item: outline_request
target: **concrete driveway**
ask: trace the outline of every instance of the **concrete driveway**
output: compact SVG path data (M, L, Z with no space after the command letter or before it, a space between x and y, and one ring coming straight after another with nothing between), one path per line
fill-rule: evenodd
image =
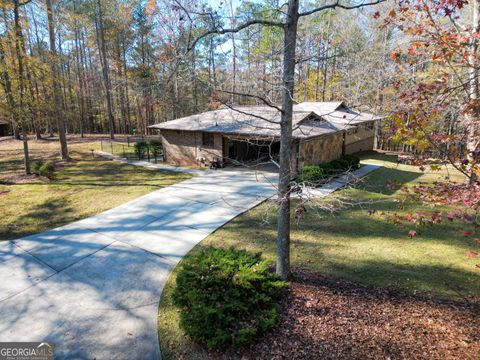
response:
M0 341L49 341L54 344L56 358L81 359L159 359L160 353L157 336L157 318L158 302L164 285L172 268L191 248L226 222L275 194L274 185L277 175L273 173L260 174L246 171L219 171L202 173L191 179L157 191L95 216L43 233L16 240L0 242Z

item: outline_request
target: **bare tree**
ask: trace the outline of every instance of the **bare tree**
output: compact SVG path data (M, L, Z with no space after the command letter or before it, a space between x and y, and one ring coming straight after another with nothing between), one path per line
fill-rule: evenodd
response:
M479 69L476 63L478 58L479 42L477 37L472 36L470 45L468 82L469 90L469 99L472 104L474 104L476 116L469 112L466 114L467 136L467 156L469 165L468 174L471 185L477 181L477 176L474 169L477 161L475 152L480 143L480 136L478 120L479 107L478 103L480 87L479 84ZM480 31L480 0L473 0L471 5L472 9L472 34L478 34Z
M354 9L381 3L386 0L363 1L359 3L346 5L339 0L325 5L301 12L299 0L289 0L286 9L276 9L285 14L283 21L278 21L259 18L245 21L244 23L232 28L223 28L214 20L211 29L196 38L188 47L188 51L192 50L200 40L210 35L227 34L237 33L251 26L257 25L277 27L283 29L284 39L282 52L283 56L283 69L281 90L282 94L280 129L280 144L278 190L277 243L277 250L276 273L283 279L290 277L290 216L291 212L290 201L291 183L293 175L292 168L292 123L294 96L297 32L299 19L325 10L338 8L347 9ZM186 11L179 1L175 2ZM270 102L266 99L265 104Z

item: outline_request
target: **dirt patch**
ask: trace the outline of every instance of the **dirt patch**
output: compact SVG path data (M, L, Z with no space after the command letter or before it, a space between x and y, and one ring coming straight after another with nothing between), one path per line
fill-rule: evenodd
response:
M281 320L277 328L250 348L226 354L210 353L212 359L421 359L479 359L480 349L480 319L478 299L463 303L448 302L398 294L387 290L372 288L344 281L333 280L310 272L296 270L295 275L283 300ZM184 358L189 359L187 353Z

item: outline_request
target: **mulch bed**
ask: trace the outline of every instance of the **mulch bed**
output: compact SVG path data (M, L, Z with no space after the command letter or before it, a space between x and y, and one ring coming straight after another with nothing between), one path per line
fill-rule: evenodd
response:
M381 289L376 289L344 281L333 280L307 271L296 270L294 278L282 303L282 318L278 327L250 349L227 355L228 358L255 359L427 359L480 359L480 322L479 303L474 301L461 303L433 300L423 297L408 296Z

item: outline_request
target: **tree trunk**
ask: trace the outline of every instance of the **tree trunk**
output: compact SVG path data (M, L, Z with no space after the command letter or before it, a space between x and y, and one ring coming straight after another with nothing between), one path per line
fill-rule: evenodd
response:
M19 94L18 97L18 110L21 127L24 153L24 168L27 175L31 174L29 152L28 143L27 128L25 119L24 106L25 77L24 71L23 56L25 51L23 37L22 29L19 16L19 9L20 5L19 0L14 0L14 16L15 38L15 49L17 57L18 81Z
M131 117L131 111L129 97L129 81L127 67L126 56L126 52L125 39L123 39L122 42L122 54L123 66L125 82L125 87L124 92L125 90L126 108L126 113L128 128L128 133L130 134L132 130Z
M480 141L479 126L480 128L480 104L478 103L479 99L479 71L477 61L479 43L477 38L472 38L471 40L469 60L469 99L473 107L472 113L468 112L466 116L467 130L467 140L466 145L468 165L468 175L470 184L476 183L478 179L475 169L478 163L477 152ZM480 0L473 0L472 5L472 34L479 33L480 31Z
M58 58L56 53L55 40L55 32L51 0L46 0L47 15L51 57L50 62L52 74L52 83L53 93L57 123L57 125L61 150L61 158L64 160L68 159L68 151L65 130L64 113L62 107L61 91L58 79Z
M237 54L236 48L235 33L231 33L232 49L232 85L231 92L232 92L230 100L232 104L236 104L237 100L235 95L237 90L236 91L237 73L237 64L236 59L237 57L236 52ZM231 25L233 29L236 26L233 6L233 2L234 1L230 0L229 5L231 20Z
M84 100L85 98L83 84L84 86L84 75L83 62L80 61L81 56L80 51L80 41L79 37L78 24L75 19L74 26L74 34L75 54L75 58L77 74L78 89L77 94L77 100L79 111L79 122L80 132L82 139L84 136L85 110L85 105ZM76 9L76 1L73 1L73 6L74 12Z
M286 279L290 276L290 194L292 147L292 123L293 105L296 43L298 22L298 14L299 0L289 0L288 5L287 21L284 32L283 67L282 112L281 116L280 159L278 194L279 207L278 212L277 239L277 253L276 272L281 278Z
M123 133L127 135L127 123L125 103L125 99L124 86L119 84L117 91L119 99L120 106L121 122L123 126ZM115 46L117 71L118 81L122 83L122 71L123 67L120 46L120 39L117 33Z
M104 34L103 21L103 14L101 0L97 0L99 21L98 21L100 44L100 49L102 60L102 67L104 80L104 84L106 92L107 112L109 124L110 136L111 139L114 139L115 127L115 123L114 119L112 102L111 87L109 76L109 71L108 60L106 54L105 38Z
M5 95L9 111L11 116L13 135L15 139L20 140L20 135L18 129L19 120L18 117L18 110L17 112L15 101L12 90L12 83L10 77L10 75L7 70L7 66L5 56L5 52L3 47L3 43L0 42L0 63L3 63L3 69L0 75L1 82Z

